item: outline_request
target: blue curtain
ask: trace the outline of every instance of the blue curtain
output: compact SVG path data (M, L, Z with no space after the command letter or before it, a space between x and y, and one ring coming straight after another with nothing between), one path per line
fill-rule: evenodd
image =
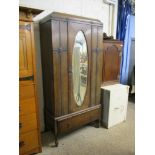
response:
M122 40L120 41L124 41L126 31L127 21L127 17L130 13L131 15L131 5L129 1L130 0L118 0L118 10L117 25L117 31L116 35L117 39Z
M127 18L127 26L125 35L124 42L122 57L121 71L120 82L123 84L127 84L128 82L129 67L130 53L131 44L132 38L135 38L135 26L134 28L135 22L135 16L131 15L128 15Z
M134 38L134 27L135 19L133 15L131 15L131 5L129 0L119 0L118 3L118 16L117 27L117 31L116 38L124 42L122 57L121 68L120 79L120 83L125 84L127 84L128 80L129 65L130 47L131 43L131 39Z

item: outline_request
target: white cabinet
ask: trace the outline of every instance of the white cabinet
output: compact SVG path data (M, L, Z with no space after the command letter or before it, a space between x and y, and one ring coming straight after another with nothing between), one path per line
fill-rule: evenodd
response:
M127 111L128 99L129 90L129 86L120 84L113 84L115 85L102 86L101 89L101 98L102 110L102 114L101 119L103 124L108 128L113 126L117 124L126 120Z

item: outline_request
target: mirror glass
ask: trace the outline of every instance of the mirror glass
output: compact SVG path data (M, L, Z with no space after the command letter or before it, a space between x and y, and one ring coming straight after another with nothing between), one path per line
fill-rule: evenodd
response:
M73 51L72 58L72 63L73 81L73 88L74 98L78 106L81 106L83 102L85 96L87 85L87 81L88 63L87 46L85 37L82 31L79 31L76 36L75 39Z

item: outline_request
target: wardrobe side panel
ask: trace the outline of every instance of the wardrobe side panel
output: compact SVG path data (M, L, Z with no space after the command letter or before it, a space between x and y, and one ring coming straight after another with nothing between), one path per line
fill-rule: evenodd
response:
M96 66L97 68L96 63L97 63L96 60L96 56L97 40L97 26L93 25L92 26L92 38L91 49L92 47L91 52L92 50L91 55L91 106L92 106L96 104Z
M97 60L96 58L97 63L96 66L97 64L96 79L96 104L100 104L101 89L102 77L102 72L103 58L103 54L102 39L103 41L102 32L102 27L98 26L97 37L98 41L97 39L98 44L97 47L97 58L96 56Z
M68 104L68 62L67 51L68 53L67 48L67 42L68 36L67 38L68 33L67 35L68 30L67 25L67 21L60 21L60 57L61 61L60 59L61 71L61 98L62 112L61 110L62 114L63 115L68 114L69 109Z
M59 31L60 27L59 27L60 25L59 20L51 20L52 25L51 29L52 27L52 46L53 48L51 52L52 52L53 56L53 75L54 91L55 99L54 97L55 107L55 112L54 116L56 117L61 116L61 88L62 90L61 85L61 67L60 62L61 60L59 48L60 42L60 35Z
M54 98L53 87L53 83L51 79L53 79L52 75L53 73L52 65L52 49L51 26L51 22L49 21L42 24L40 24L40 30L41 48L42 65L43 81L43 87L44 101L45 107L44 105L45 110L46 110L51 114L53 114L54 110Z

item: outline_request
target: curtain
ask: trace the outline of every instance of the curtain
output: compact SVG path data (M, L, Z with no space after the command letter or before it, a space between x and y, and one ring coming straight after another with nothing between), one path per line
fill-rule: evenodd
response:
M118 10L117 31L116 35L117 39L118 39L124 42L122 57L121 68L120 79L120 83L125 84L127 84L128 80L129 62L130 51L131 39L132 35L133 37L134 29L134 16L130 14L132 14L133 6L131 2L131 0L118 0Z
M135 38L135 26L134 28L135 22L135 16L132 15L128 15L127 18L127 24L125 36L124 41L124 43L122 57L121 71L120 82L123 84L128 84L129 67L130 54L131 44L132 38Z
M117 39L118 39L122 41L124 41L126 29L127 21L127 17L130 13L131 15L131 5L130 0L118 0L118 15L117 20L118 18L117 23L117 31L116 35Z

